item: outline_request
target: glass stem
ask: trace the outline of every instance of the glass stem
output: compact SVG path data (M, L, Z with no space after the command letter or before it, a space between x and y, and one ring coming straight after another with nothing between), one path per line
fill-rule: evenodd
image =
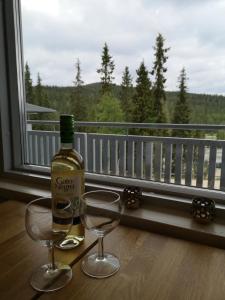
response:
M55 263L54 250L54 245L55 244L51 243L48 248L49 250L50 267L53 271L54 270L56 269Z
M101 237L98 237L98 259L103 259L104 257L104 252L103 241L103 237L99 236Z

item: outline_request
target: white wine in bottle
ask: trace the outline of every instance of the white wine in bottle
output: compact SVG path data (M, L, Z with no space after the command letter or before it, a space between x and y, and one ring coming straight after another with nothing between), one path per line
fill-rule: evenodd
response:
M74 213L73 225L70 232L63 241L57 242L56 247L63 249L71 249L80 245L84 239L84 228L81 222L79 214L79 204L81 195L84 193L84 163L80 154L73 149L74 125L74 119L72 115L60 115L60 129L61 147L58 153L53 157L51 165L51 189L53 202L52 206L59 206L63 205L64 201L69 199L73 203ZM53 215L53 230L63 226L63 220Z

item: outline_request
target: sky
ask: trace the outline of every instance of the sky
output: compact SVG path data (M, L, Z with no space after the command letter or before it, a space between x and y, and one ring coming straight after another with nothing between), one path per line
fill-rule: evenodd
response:
M30 67L34 85L39 71L44 85L72 86L75 75L75 65L78 57L81 64L81 76L85 84L100 81L97 71L101 64L102 49L106 41L115 64L115 83L120 84L124 68L128 66L135 86L136 76L136 71L143 60L150 72L152 68L154 59L154 48L156 36L161 33L165 39L165 47L170 47L168 54L166 79L166 90L171 91L178 90L178 79L181 69L185 67L188 79L187 84L189 93L225 94L225 0L96 0L21 0L22 14L24 59Z

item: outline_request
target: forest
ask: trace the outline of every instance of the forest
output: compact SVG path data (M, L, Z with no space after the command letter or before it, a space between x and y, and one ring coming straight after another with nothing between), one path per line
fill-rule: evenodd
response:
M191 93L187 93L187 101L191 109L190 118L190 123L197 124L225 124L225 96L220 95L198 94ZM51 105L49 107L56 109L60 113L67 113L70 111L71 103L70 95L72 94L74 87L63 87L47 86L43 86L43 89L47 96ZM82 101L87 111L91 112L98 103L98 97L101 86L101 83L91 83L83 86L83 97ZM168 110L170 112L169 121L171 123L171 118L174 112L174 107L179 95L177 91L166 91L166 96L167 100ZM115 84L112 89L112 93L114 97L120 100L121 90L121 86ZM87 121L96 121L91 117L91 113L90 113L86 120Z
M225 124L225 97L220 95L213 95L188 93L188 82L185 67L183 67L175 80L177 80L178 91L166 91L166 75L167 71L166 64L170 48L165 47L165 38L159 33L155 40L153 66L152 70L148 70L143 60L136 71L136 76L135 81L130 74L129 68L127 65L123 72L120 85L114 83L114 74L115 64L113 58L110 54L108 45L105 43L102 50L101 59L101 65L97 72L100 76L99 82L90 84L85 84L82 77L82 69L79 57L75 63L73 86L64 87L56 86L47 86L42 83L41 75L38 72L36 84L33 83L28 62L25 66L25 86L27 102L42 106L53 108L57 111L55 114L38 114L32 117L35 119L51 119L58 120L60 114L65 113L74 114L76 121L121 122L150 123L201 124ZM178 131L174 133L167 131L154 130L154 132L139 129L131 133L136 134L173 135L184 137L190 137L196 134L190 131ZM220 132L217 138L224 138L224 133ZM198 136L202 136L199 132Z

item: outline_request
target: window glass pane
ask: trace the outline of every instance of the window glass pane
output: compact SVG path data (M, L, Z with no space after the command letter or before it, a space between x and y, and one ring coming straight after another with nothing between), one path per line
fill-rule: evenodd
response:
M119 176L144 180L215 189L225 189L225 159L224 128L216 125L224 124L225 109L224 86L225 53L223 48L224 36L223 30L225 1L145 1L141 0L111 1L95 0L91 1L55 0L21 0L24 49L24 62L27 110L28 164L49 166L51 158L59 147L58 124L59 115L63 113L74 114L76 120L86 122L141 123L139 124L102 125L78 124L74 147L84 156L87 172L93 173ZM196 127L192 124L207 124ZM174 126L170 124L186 124Z

